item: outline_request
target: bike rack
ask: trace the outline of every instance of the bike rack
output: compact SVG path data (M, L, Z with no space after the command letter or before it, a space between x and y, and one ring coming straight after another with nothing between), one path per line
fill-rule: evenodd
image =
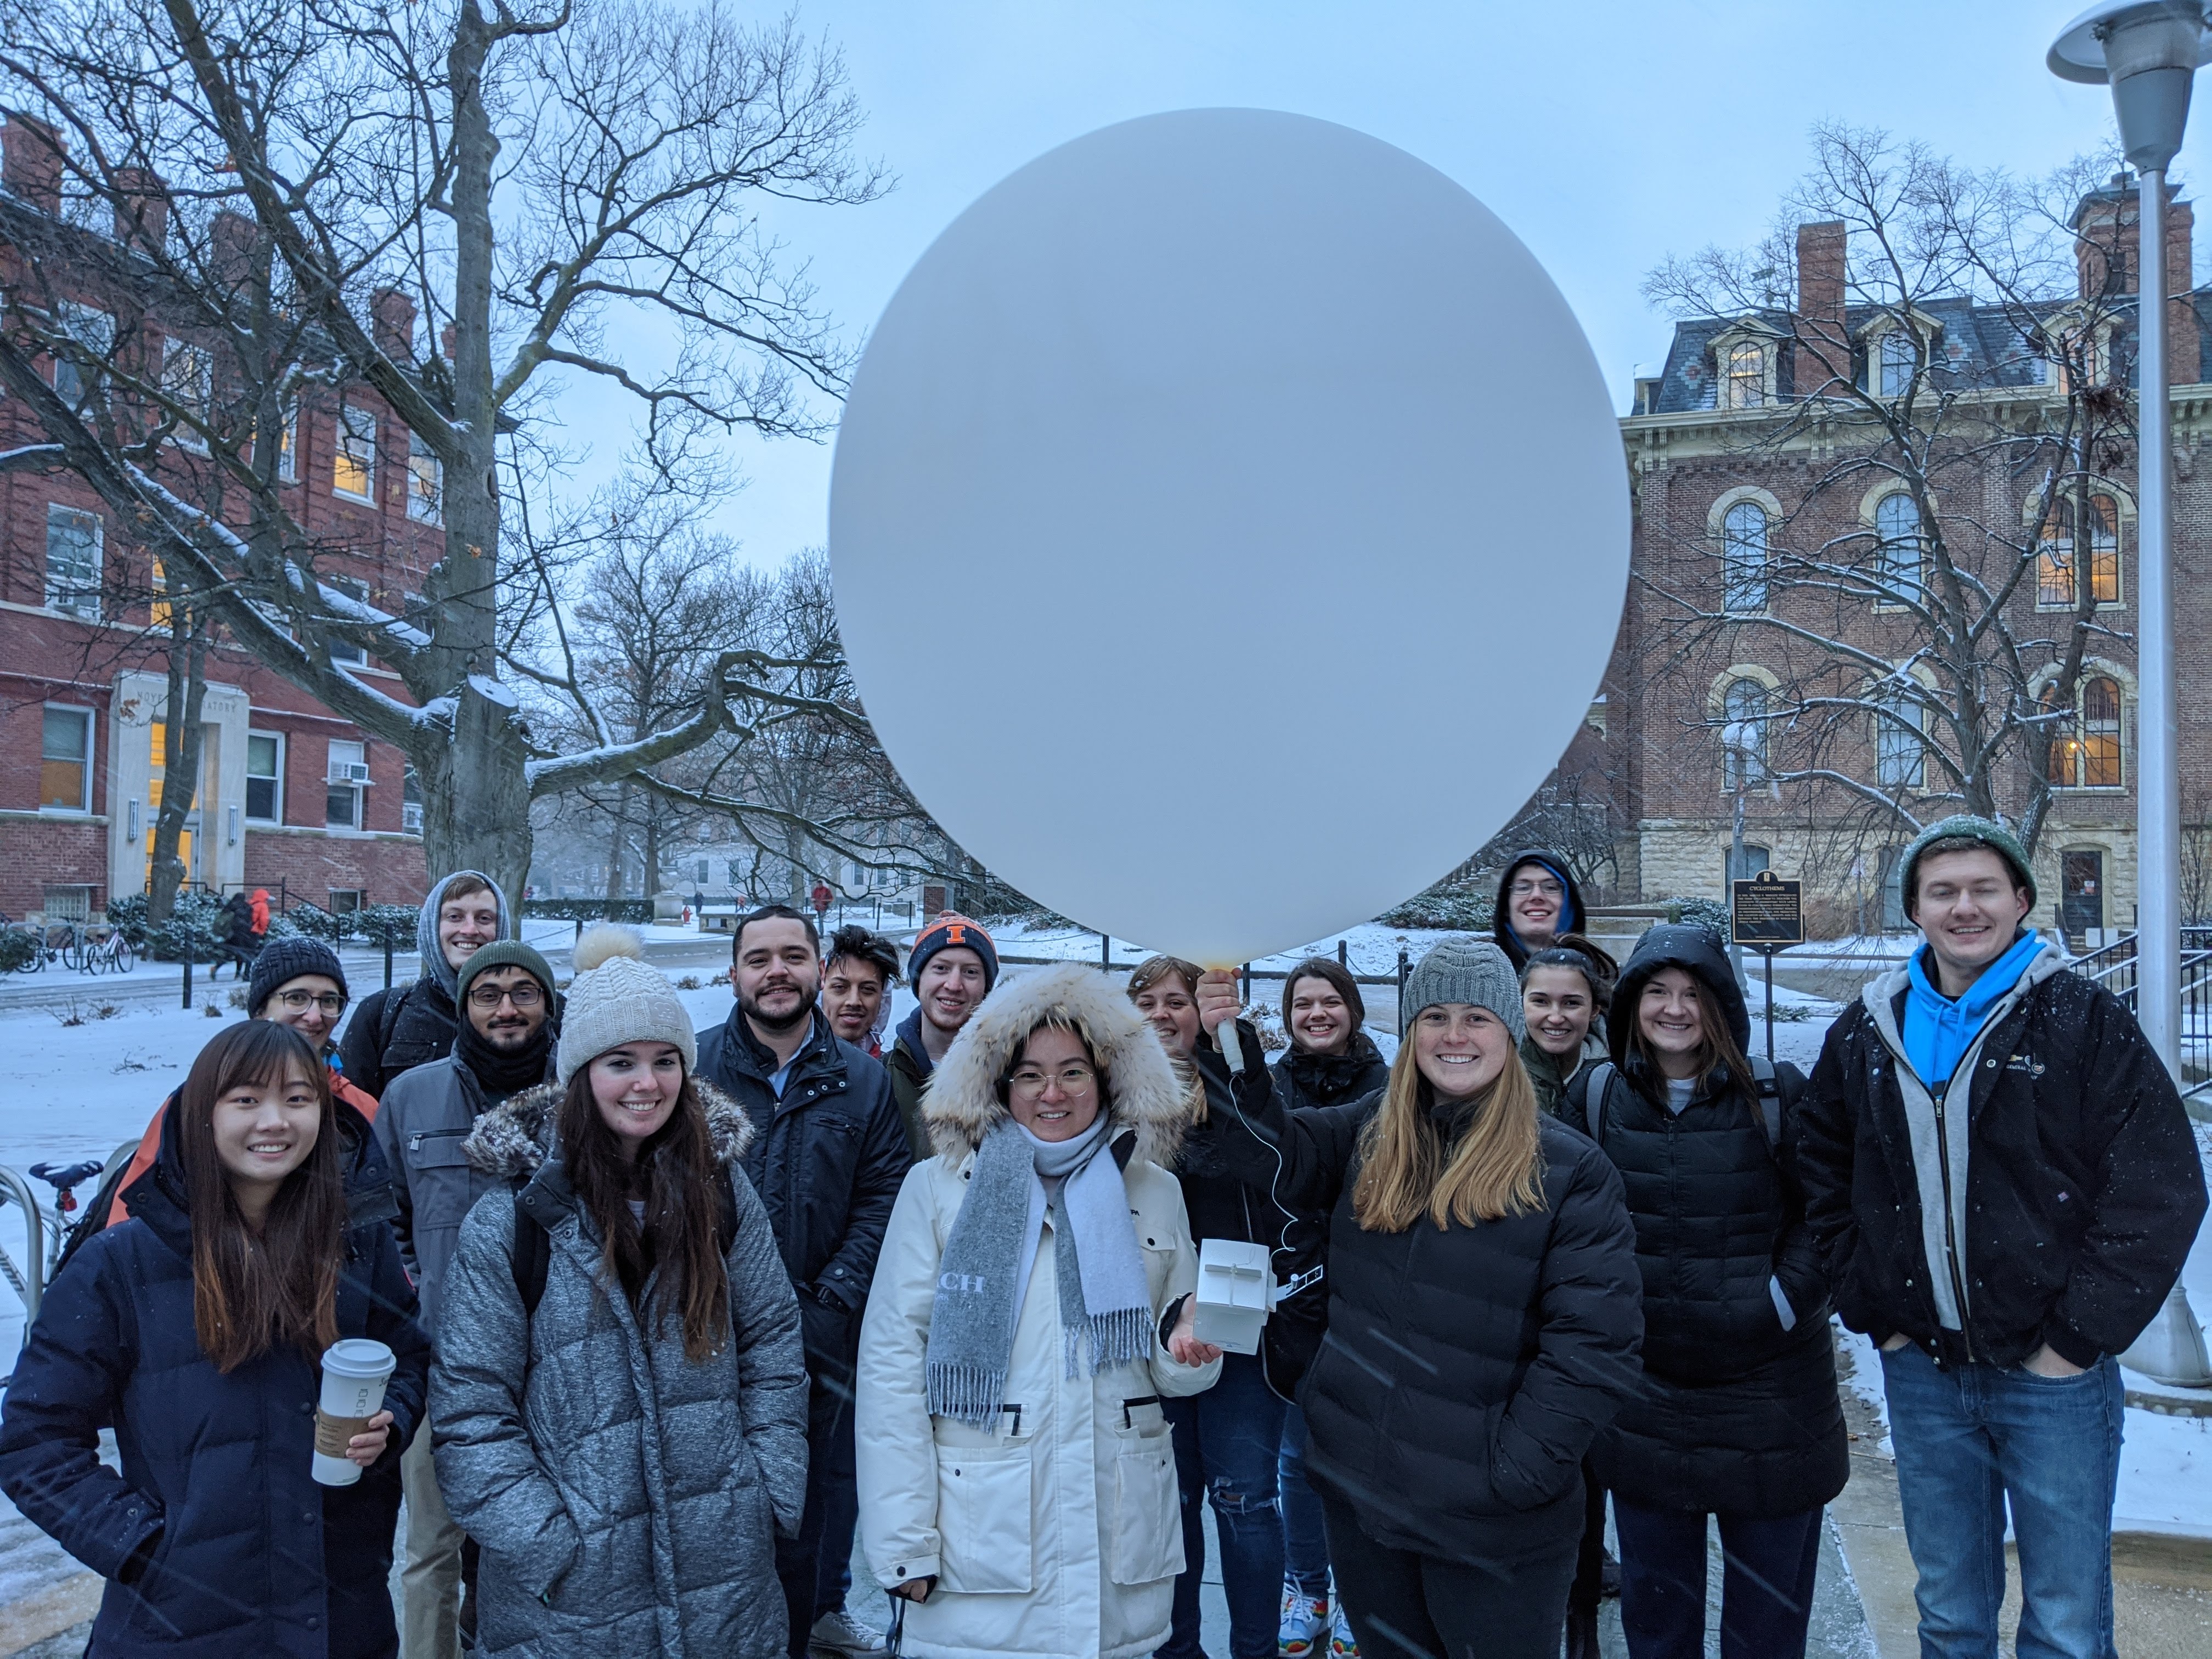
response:
M45 1243L45 1222L36 1194L25 1178L13 1169L0 1164L0 1209L11 1201L21 1206L28 1219L27 1232L29 1259L27 1271L19 1267L4 1247L0 1247L0 1277L4 1277L23 1302L27 1325L37 1318L45 1286L42 1249Z

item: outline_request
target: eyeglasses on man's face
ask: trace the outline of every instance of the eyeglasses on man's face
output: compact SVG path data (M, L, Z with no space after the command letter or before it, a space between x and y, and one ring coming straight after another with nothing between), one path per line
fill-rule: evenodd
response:
M316 994L302 990L287 990L276 994L276 1000L285 1009L295 1014L305 1012L311 1006L319 1008L325 1014L334 1018L342 1012L346 1004L346 998L336 993Z
M540 1003L542 994L534 983L526 981L508 986L480 985L471 989L468 999L474 1007L488 1011L496 1008L503 1000L511 1002L518 1010L534 1006Z
M1540 896L1553 897L1562 896L1564 890L1562 884L1555 879L1547 878L1531 880L1523 878L1514 881L1509 888L1509 896L1523 897Z

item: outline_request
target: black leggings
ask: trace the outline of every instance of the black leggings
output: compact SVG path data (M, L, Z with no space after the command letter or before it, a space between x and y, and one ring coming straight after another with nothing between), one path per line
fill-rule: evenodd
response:
M1549 1553L1498 1570L1468 1565L1379 1544L1361 1528L1350 1505L1322 1493L1329 1552L1340 1596L1364 1659L1558 1659L1569 1585L1576 1567L1577 1543L1572 1540Z

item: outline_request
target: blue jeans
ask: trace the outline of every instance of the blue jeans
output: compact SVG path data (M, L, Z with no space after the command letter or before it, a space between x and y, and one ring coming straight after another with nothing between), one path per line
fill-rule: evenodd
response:
M1323 1510L1321 1501L1307 1481L1304 1467L1308 1432L1302 1412L1294 1405L1286 1407L1279 1464L1281 1512L1285 1535L1286 1580L1304 1596L1319 1600L1330 1595L1330 1570Z
M1155 1659L1200 1659L1200 1594L1205 1559L1202 1503L1210 1500L1214 1512L1231 1624L1231 1659L1275 1659L1284 1571L1284 1527L1278 1496L1278 1464L1285 1406L1267 1386L1258 1357L1225 1353L1219 1381L1203 1394L1163 1402L1174 1438L1187 1568L1176 1579L1170 1637Z
M1916 1593L1923 1659L1992 1659L1997 1651L1999 1609L2006 1585L2005 1528L2008 1506L2020 1559L2023 1607L2017 1638L2018 1659L2115 1659L2110 1528L2117 1485L2124 1414L2124 1387L2116 1360L2108 1356L2079 1376L2059 1379L1975 1364L1944 1371L1921 1349L1908 1346L1881 1355L1905 1528L1918 1576Z
M1724 1564L1719 1650L1723 1659L1803 1659L1817 1571L1821 1509L1775 1520L1723 1513L1718 1518ZM1620 1548L1622 1626L1630 1659L1704 1659L1708 1554L1706 1514L1644 1510L1621 1501L1615 1494L1613 1511Z

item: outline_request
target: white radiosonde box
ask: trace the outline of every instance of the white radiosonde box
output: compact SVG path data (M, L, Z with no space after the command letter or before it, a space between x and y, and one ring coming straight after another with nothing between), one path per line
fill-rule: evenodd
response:
M1268 1248L1261 1243L1220 1239L1201 1240L1194 1332L1198 1340L1231 1352L1249 1354L1257 1352L1262 1328L1279 1296Z

